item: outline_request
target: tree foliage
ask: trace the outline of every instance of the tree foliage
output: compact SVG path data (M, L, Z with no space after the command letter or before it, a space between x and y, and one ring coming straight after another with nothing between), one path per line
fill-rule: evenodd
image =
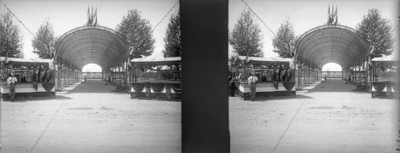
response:
M14 23L10 11L9 13L8 11L3 14L1 14L0 19L0 56L15 57L23 57L22 46L22 36L21 36L19 27Z
M32 44L34 51L32 52L36 54L40 57L38 58L49 59L53 58L54 55L55 41L56 40L54 34L53 28L49 21L45 21L40 27L37 32L35 37L34 37L32 41Z
M123 17L123 19L121 23L117 25L116 29L122 39L125 39L129 44L131 46L134 48L130 55L136 57L144 56L148 56L151 55L154 49L154 45L155 41L152 34L150 22L146 19L142 18L139 11L137 10L128 10L128 15Z
M229 42L232 46L234 52L241 56L254 56L259 57L263 56L262 49L262 37L260 33L261 31L256 23L254 22L252 13L248 10L246 8L240 15L235 25L233 31L232 29L231 36Z
M297 39L295 36L293 28L290 22L288 21L284 21L286 22L282 23L272 41L272 43L274 47L274 52L279 54L280 57L285 58L293 58L295 53L295 44Z
M182 49L181 44L181 39L180 20L180 13L175 14L177 15L172 15L170 19L170 22L167 29L166 36L164 39L165 45L165 50L163 51L164 57L177 57L181 56Z
M392 51L392 47L394 42L392 38L391 32L392 28L389 20L382 17L378 9L371 9L367 12L369 13L363 17L362 21L358 24L356 28L358 33L360 34L362 38L366 40L373 49L374 49L373 54L378 55L382 54L385 55L390 55Z

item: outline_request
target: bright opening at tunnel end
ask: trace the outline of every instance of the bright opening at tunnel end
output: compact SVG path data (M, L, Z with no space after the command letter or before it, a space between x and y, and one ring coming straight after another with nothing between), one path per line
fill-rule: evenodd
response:
M342 68L339 64L335 63L328 63L326 64L322 67L322 71L342 71Z
M102 68L97 64L91 63L86 65L82 68L82 72L102 72Z

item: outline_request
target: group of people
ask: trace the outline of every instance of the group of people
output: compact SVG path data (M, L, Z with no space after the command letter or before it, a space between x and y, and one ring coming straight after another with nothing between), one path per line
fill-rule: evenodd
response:
M13 75L16 77L18 83L19 82L30 82L31 80L31 78L29 78L28 74L24 73L18 74L18 73ZM6 79L9 77L7 76L5 79Z
M238 84L241 80L242 82L247 80L247 82L250 88L250 96L252 101L256 100L255 99L256 91L256 85L259 81L260 78L262 80L260 81L265 81L269 80L267 75L268 74L258 74L258 75L254 72L252 70L249 77L245 78L240 74L235 78L236 77L231 76L229 77L230 95L235 97L235 93L238 89L237 90ZM273 77L270 79L273 81L292 81L294 74L294 70L288 67L280 67L280 68L273 70L269 77Z
M34 73L32 77L32 81L35 82L51 82L51 81L53 78L53 74L52 72L53 70L46 68L40 68L35 70L34 69Z
M256 76L254 72L251 72L249 77L247 78L247 82L250 87L250 92L251 100L254 101L255 101L256 89L256 84L259 80L257 76ZM229 79L230 92L230 94L233 98L235 95L236 90L237 92L237 83L239 83L243 76L239 75L236 77L229 76L228 81Z
M229 85L230 89L229 92L230 90L230 96L234 97L235 95L236 97L236 93L238 89L237 90L238 84L239 82L240 84L241 75L239 75L235 77L230 75L231 76L228 76Z

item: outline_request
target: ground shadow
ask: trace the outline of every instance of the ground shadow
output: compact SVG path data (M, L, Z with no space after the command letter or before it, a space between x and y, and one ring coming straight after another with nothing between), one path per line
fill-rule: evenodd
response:
M55 96L39 97L15 97L15 101L13 102L21 103L32 102L43 101L60 100L68 100L72 99L72 98L61 95L55 95ZM11 102L8 100L3 100L3 102Z
M272 96L260 97L256 97L255 102L261 102L271 100L283 100L298 99L313 99L312 97L300 94L296 94L295 96Z
M316 86L311 89L310 89L306 92L345 92L362 93L366 93L364 92L354 91L355 88L356 90L356 86L348 83L345 82L347 81L341 80L328 80L320 83Z
M396 95L390 96L386 96L382 95L376 96L372 99L387 99L400 100L400 95L394 94Z
M114 91L116 87L102 80L85 80L87 81L83 82L72 89L68 90L67 93L119 93L117 92L112 92Z
M174 99L161 98L157 98L159 99L152 97L153 98L141 97L135 97L130 100L147 100L156 101L171 102L181 102L181 99L173 98Z
M252 101L253 102L265 102L269 100L280 101L278 100L283 100L300 99L313 99L312 97L301 94L297 94L294 96L262 96L256 97L255 101ZM250 101L252 100L244 100L243 98L237 97L229 97L232 98L238 98L242 101Z

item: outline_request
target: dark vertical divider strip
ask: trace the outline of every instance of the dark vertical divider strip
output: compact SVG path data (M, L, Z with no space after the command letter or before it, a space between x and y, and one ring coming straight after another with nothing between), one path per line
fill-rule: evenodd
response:
M400 28L400 0L397 5L397 13L398 19L397 24L394 25L399 26L396 28ZM400 142L400 113L396 114L398 115L397 129L398 135L398 139ZM397 70L397 80L398 86L397 84L398 90L400 87L400 70ZM397 33L397 37L396 43L397 41L397 46L400 46L400 40L398 38L400 38L400 30L398 30ZM400 104L398 103L397 102L398 107L397 105L398 112L400 112ZM400 59L400 53L398 53L397 54L397 59L398 59ZM400 61L398 60L398 63L396 64L400 65ZM400 144L399 147L397 151L400 151ZM400 103L400 96L398 100ZM398 52L398 50L396 51Z
M182 152L230 152L230 143L229 124L227 74L228 76L228 0L181 0L180 3L182 36L181 34L183 52L182 55Z

